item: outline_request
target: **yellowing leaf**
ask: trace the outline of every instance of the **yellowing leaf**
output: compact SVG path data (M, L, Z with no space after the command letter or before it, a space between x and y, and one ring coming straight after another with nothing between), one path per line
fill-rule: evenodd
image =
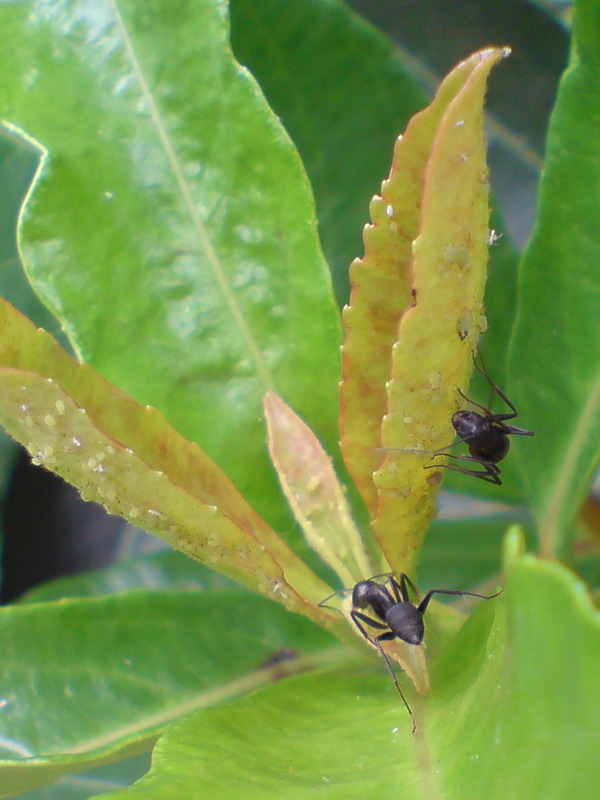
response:
M449 104L463 88L475 65L471 59L459 65L443 82L429 107L413 117L405 133L396 142L390 176L383 182L381 196L375 196L370 203L371 223L364 230L365 256L354 261L350 269L352 288L349 306L344 309L346 336L343 348L343 375L340 412L341 444L345 462L370 511L374 515L377 504L377 490L373 480L373 471L382 458L375 450L381 445L381 422L388 405L386 386L392 367L392 348L398 337L398 326L401 316L413 303L412 243L419 233L421 221L420 216L424 183L434 141Z
M507 53L501 49L488 49L476 54L456 68L464 84L449 103L440 122L425 172L419 233L413 245L413 277L414 305L403 314L399 325L397 342L392 347L391 375L387 385L388 409L381 428L381 446L389 449L374 479L377 490L377 510L373 526L386 556L394 569L413 573L420 543L434 511L434 488L442 478L441 471L425 469L432 461L433 453L448 446L455 437L450 418L462 402L458 390L466 388L472 369L472 355L486 326L483 308L488 242L488 171L486 167L483 106L487 78L491 68Z
M373 528L392 569L412 573L418 548L433 511L434 488L441 480L440 471L426 469L434 452L450 444L454 437L450 421L459 401L458 388L465 386L472 368L471 356L486 325L482 305L486 271L488 231L488 180L483 129L483 104L487 75L494 64L507 53L502 49L485 49L458 65L443 82L430 106L414 118L397 142L390 177L382 184L382 194L371 202L372 225L365 228L365 256L351 265L352 291L350 305L345 311L346 341L343 350L343 380L341 392L342 449L345 461L374 519Z
M0 423L29 450L36 462L61 475L81 490L84 498L103 504L109 512L119 515L161 537L180 550L324 625L333 617L316 605L329 590L247 503L228 478L198 446L182 438L156 409L142 406L103 379L92 367L75 362L45 331L39 330L3 300L0 307Z
M264 402L269 434L269 450L285 494L302 529L307 542L338 575L344 586L351 587L360 580L373 574L377 569L370 562L359 533L354 524L346 498L330 461L320 443L305 423L278 396L268 393Z

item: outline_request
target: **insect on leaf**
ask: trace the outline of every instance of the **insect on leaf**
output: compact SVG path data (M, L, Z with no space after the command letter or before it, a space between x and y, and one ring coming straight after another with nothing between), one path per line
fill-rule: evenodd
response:
M465 387L472 369L471 356L486 325L482 306L486 272L488 233L488 177L483 126L483 103L489 70L507 53L500 49L483 50L462 63L445 79L430 107L416 116L397 144L390 178L382 184L382 195L371 202L372 225L365 230L366 256L352 266L353 293L346 313L347 339L344 348L344 382L342 388L342 443L345 459L374 517L373 527L392 569L412 573L419 545L432 515L434 488L440 481L441 473L423 469L433 453L454 439L450 419L458 405L458 387Z

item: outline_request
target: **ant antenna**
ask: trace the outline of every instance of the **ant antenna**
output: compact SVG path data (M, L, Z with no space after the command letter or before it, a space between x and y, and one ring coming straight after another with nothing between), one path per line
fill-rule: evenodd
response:
M341 589L331 594L317 604L319 607L328 608L340 612L340 609L327 605L327 602L333 598L339 595L353 591L352 589Z

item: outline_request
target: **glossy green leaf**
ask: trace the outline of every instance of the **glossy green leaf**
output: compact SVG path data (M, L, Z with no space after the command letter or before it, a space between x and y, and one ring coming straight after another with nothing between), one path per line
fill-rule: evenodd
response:
M35 139L44 152L44 164L21 224L21 247L29 274L46 303L60 317L78 353L114 383L141 402L157 406L183 435L202 444L248 496L277 523L290 520L267 465L261 416L262 395L269 388L290 399L329 445L336 441L339 324L326 268L318 243L310 188L297 154L251 77L233 60L227 39L226 3L221 0L152 0L140 6L136 1L58 0L40 5L20 2L0 3L2 82L0 89L0 115Z
M165 735L156 749L150 774L128 790L110 793L105 800L162 800L176 795L183 800L205 795L217 798L243 797L252 800L327 798L338 800L384 796L465 798L541 798L559 800L572 796L588 800L595 798L600 773L595 755L600 726L596 711L600 693L597 665L600 654L600 619L575 578L561 567L522 554L514 533L509 539L506 596L481 606L433 664L434 688L427 699L411 698L419 726L415 737L411 736L408 718L382 665L377 674L350 663L346 670L296 677L228 705L194 714Z
M261 665L283 648L305 654L304 670L326 655L326 646L333 641L325 632L298 616L288 614L276 604L238 590L201 593L157 593L140 591L106 598L66 600L60 603L4 607L0 613L0 627L3 646L2 733L0 740L0 797L46 783L64 774L147 749L161 730L188 712L247 692L286 673L286 664L261 670ZM301 669L290 661L289 670Z
M299 151L315 192L323 248L333 274L339 305L348 300L348 265L363 251L362 232L369 200L380 190L381 177L387 173L395 140L399 132L405 129L410 117L427 104L428 98L420 83L390 40L353 13L342 0L297 0L286 4L284 14L280 0L231 0L232 46L237 57L258 80L270 104L283 122Z
M174 591L192 591L233 588L240 588L227 578L181 553L167 549L162 551L147 554L104 568L53 580L38 586L19 598L18 603L48 602L69 597L95 597L125 592L134 589L144 589Z
M574 520L586 493L600 453L600 338L597 334L600 293L598 266L600 259L600 124L600 7L592 0L579 0L575 6L571 63L562 80L548 135L547 161L540 189L539 220L522 265L518 312L510 365L511 393L524 418L537 435L533 441L515 443L523 480L538 523L541 549L546 556L568 554Z
M6 136L0 127L0 294L38 324L54 334L59 335L60 326L35 295L23 272L17 248L16 228L19 212L37 168L40 153L13 135Z
M481 589L483 582L492 592L496 585L501 569L501 552L503 539L509 527L519 518L514 512L504 514L459 518L461 519L438 519L433 522L426 536L419 564L419 576L420 584L423 589L438 588L461 590L486 591ZM534 550L536 543L531 523L526 528L527 541ZM444 602L444 596L437 598Z

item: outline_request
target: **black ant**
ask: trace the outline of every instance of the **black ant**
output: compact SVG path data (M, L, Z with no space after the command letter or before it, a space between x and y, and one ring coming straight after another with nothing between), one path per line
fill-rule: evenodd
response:
M412 711L403 693L388 657L382 647L381 642L399 639L411 645L419 646L422 642L424 635L424 615L433 595L438 594L461 596L466 595L488 600L497 597L501 592L488 596L466 591L435 589L430 590L417 605L410 600L409 586L415 596L419 596L415 587L406 574L401 573L399 583L392 574L377 575L357 583L352 590L352 608L350 615L359 632L370 642L376 646L384 660L396 687L411 718L413 735L416 730L416 722ZM351 590L345 589L326 597L319 605L324 606L332 597ZM369 626L379 632L371 636L364 626ZM385 584L378 583L376 578L387 577ZM370 616L359 609L365 609L375 616Z
M509 435L533 436L534 432L506 424L508 420L515 419L518 415L517 409L502 390L491 380L482 359L480 368L473 354L474 368L484 377L491 389L491 399L495 392L506 404L511 409L511 413L495 414L488 408L471 400L458 388L459 393L466 401L480 409L484 414L475 411L461 410L453 414L451 421L453 427L460 440L466 443L471 456L455 455L445 452L438 452L434 455L441 455L461 461L473 462L481 466L482 470L466 468L456 464L427 465L426 469L446 468L479 478L485 481L498 485L502 485L500 478L501 471L497 464L508 454L510 446Z

